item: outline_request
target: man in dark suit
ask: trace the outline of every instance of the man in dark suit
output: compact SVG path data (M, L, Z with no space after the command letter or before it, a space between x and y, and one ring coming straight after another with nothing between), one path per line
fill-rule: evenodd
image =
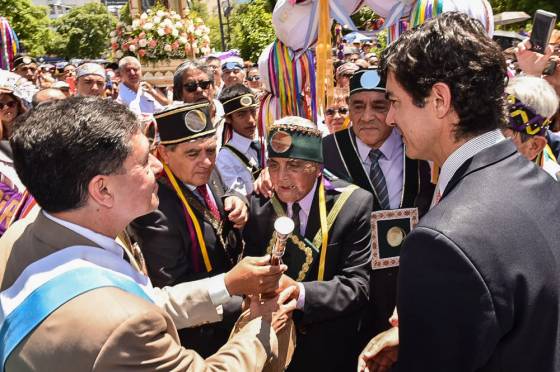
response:
M361 310L367 301L370 258L370 217L373 201L370 193L335 177L322 177L321 133L311 121L297 117L287 117L274 122L268 137L268 168L274 190L272 198L252 197L249 221L243 232L246 243L245 254L258 256L270 252L275 241L274 222L280 216L287 215L294 220L295 230L288 240L283 261L288 267L287 275L281 278L281 287L297 283L298 310L293 313L297 332L297 347L288 371L353 371L356 367L356 336Z
M503 137L499 129L504 123L504 89L506 70L503 56L498 46L489 39L480 23L461 13L446 13L401 36L385 53L382 62L383 72L387 77L387 92L391 107L386 120L401 129L409 157L438 161L442 166L433 207L407 237L402 251L397 300L400 344L397 366L400 371L560 371L560 338L558 330L560 311L560 260L558 218L560 188L556 182L517 152L514 145Z
M215 130L210 119L208 102L171 108L156 115L161 143L157 150L164 165L164 174L158 180L159 207L153 212L137 219L130 224L129 231L132 237L139 245L145 258L149 275L154 285L162 287L212 277L209 293L214 302L222 306L223 318L221 322L178 331L182 344L194 349L204 356L212 355L225 343L241 310L241 294L249 294L246 289L234 288L228 280L231 276L225 275L238 263L243 246L239 230L247 221L247 207L244 198L231 193L226 193L219 174L214 167L216 156L216 143ZM268 264L261 259L252 262L256 266ZM270 277L270 284L274 286L274 277ZM276 288L280 275L276 275ZM246 285L252 284L246 280ZM252 283L256 286L262 283Z
M418 207L420 216L428 210L433 194L433 185L430 181L430 168L428 162L412 159L405 156L405 149L400 133L385 122L389 104L385 96L385 85L376 69L358 70L350 79L349 116L352 124L347 128L325 137L323 141L323 154L325 161L325 168L337 176L370 192L373 196L373 210L382 210ZM370 297L368 306L364 310L364 319L360 333L364 344L374 335L390 327L388 320L395 307L398 266L373 270L370 280Z

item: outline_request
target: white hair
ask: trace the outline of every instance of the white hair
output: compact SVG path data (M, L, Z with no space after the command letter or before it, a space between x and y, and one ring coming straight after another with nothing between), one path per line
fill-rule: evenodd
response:
M122 70L126 65L133 64L138 66L141 67L141 63L140 62L136 57L132 56L126 56L119 60L118 66L119 70Z
M513 95L526 105L530 107L538 114L544 117L549 118L555 114L559 106L559 98L551 85L546 81L538 77L530 76L518 76L510 81L505 89L506 93Z

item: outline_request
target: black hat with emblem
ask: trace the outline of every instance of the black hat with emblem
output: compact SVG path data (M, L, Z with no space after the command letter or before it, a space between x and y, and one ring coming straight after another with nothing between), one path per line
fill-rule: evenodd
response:
M17 68L21 65L28 65L33 63L35 64L37 63L35 59L35 58L32 57L27 55L19 55L18 57L17 55L13 62L13 68L14 70Z
M203 103L187 104L172 107L153 115L156 121L161 144L166 145L176 144L214 135L216 131L210 116L210 109L208 101Z
M350 78L349 87L350 85L350 95L364 91L374 91L385 92L386 90L385 81L381 77L376 69L363 69L355 72Z

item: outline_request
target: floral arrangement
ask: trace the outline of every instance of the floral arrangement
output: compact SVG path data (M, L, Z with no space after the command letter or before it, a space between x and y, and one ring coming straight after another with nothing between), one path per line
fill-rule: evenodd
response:
M156 61L168 59L177 59L194 58L206 55L210 53L209 27L205 26L202 19L193 15L186 9L184 19L174 11L169 11L159 5L157 5L132 20L132 24L128 25L122 22L118 22L115 30L110 33L113 56L118 59L126 55L135 55L145 61Z

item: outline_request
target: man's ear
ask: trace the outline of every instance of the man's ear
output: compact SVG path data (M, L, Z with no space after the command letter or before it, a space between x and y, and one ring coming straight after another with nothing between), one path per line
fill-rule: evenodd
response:
M437 118L440 119L447 115L453 109L451 101L452 101L452 96L451 91L449 87L446 83L441 82L437 82L432 86L432 90L431 95L432 100L430 103L435 111Z
M531 138L530 141L529 152L530 150L530 159L535 159L543 150L547 144L547 140L544 136L536 135Z
M160 145L157 146L157 152L159 156L159 157L164 163L169 164L168 159L169 161L169 156L168 151L169 151L165 146L160 144Z
M88 185L88 190L89 198L99 205L109 208L113 206L114 200L113 196L109 187L109 181L108 176L104 175L97 175L91 179Z

